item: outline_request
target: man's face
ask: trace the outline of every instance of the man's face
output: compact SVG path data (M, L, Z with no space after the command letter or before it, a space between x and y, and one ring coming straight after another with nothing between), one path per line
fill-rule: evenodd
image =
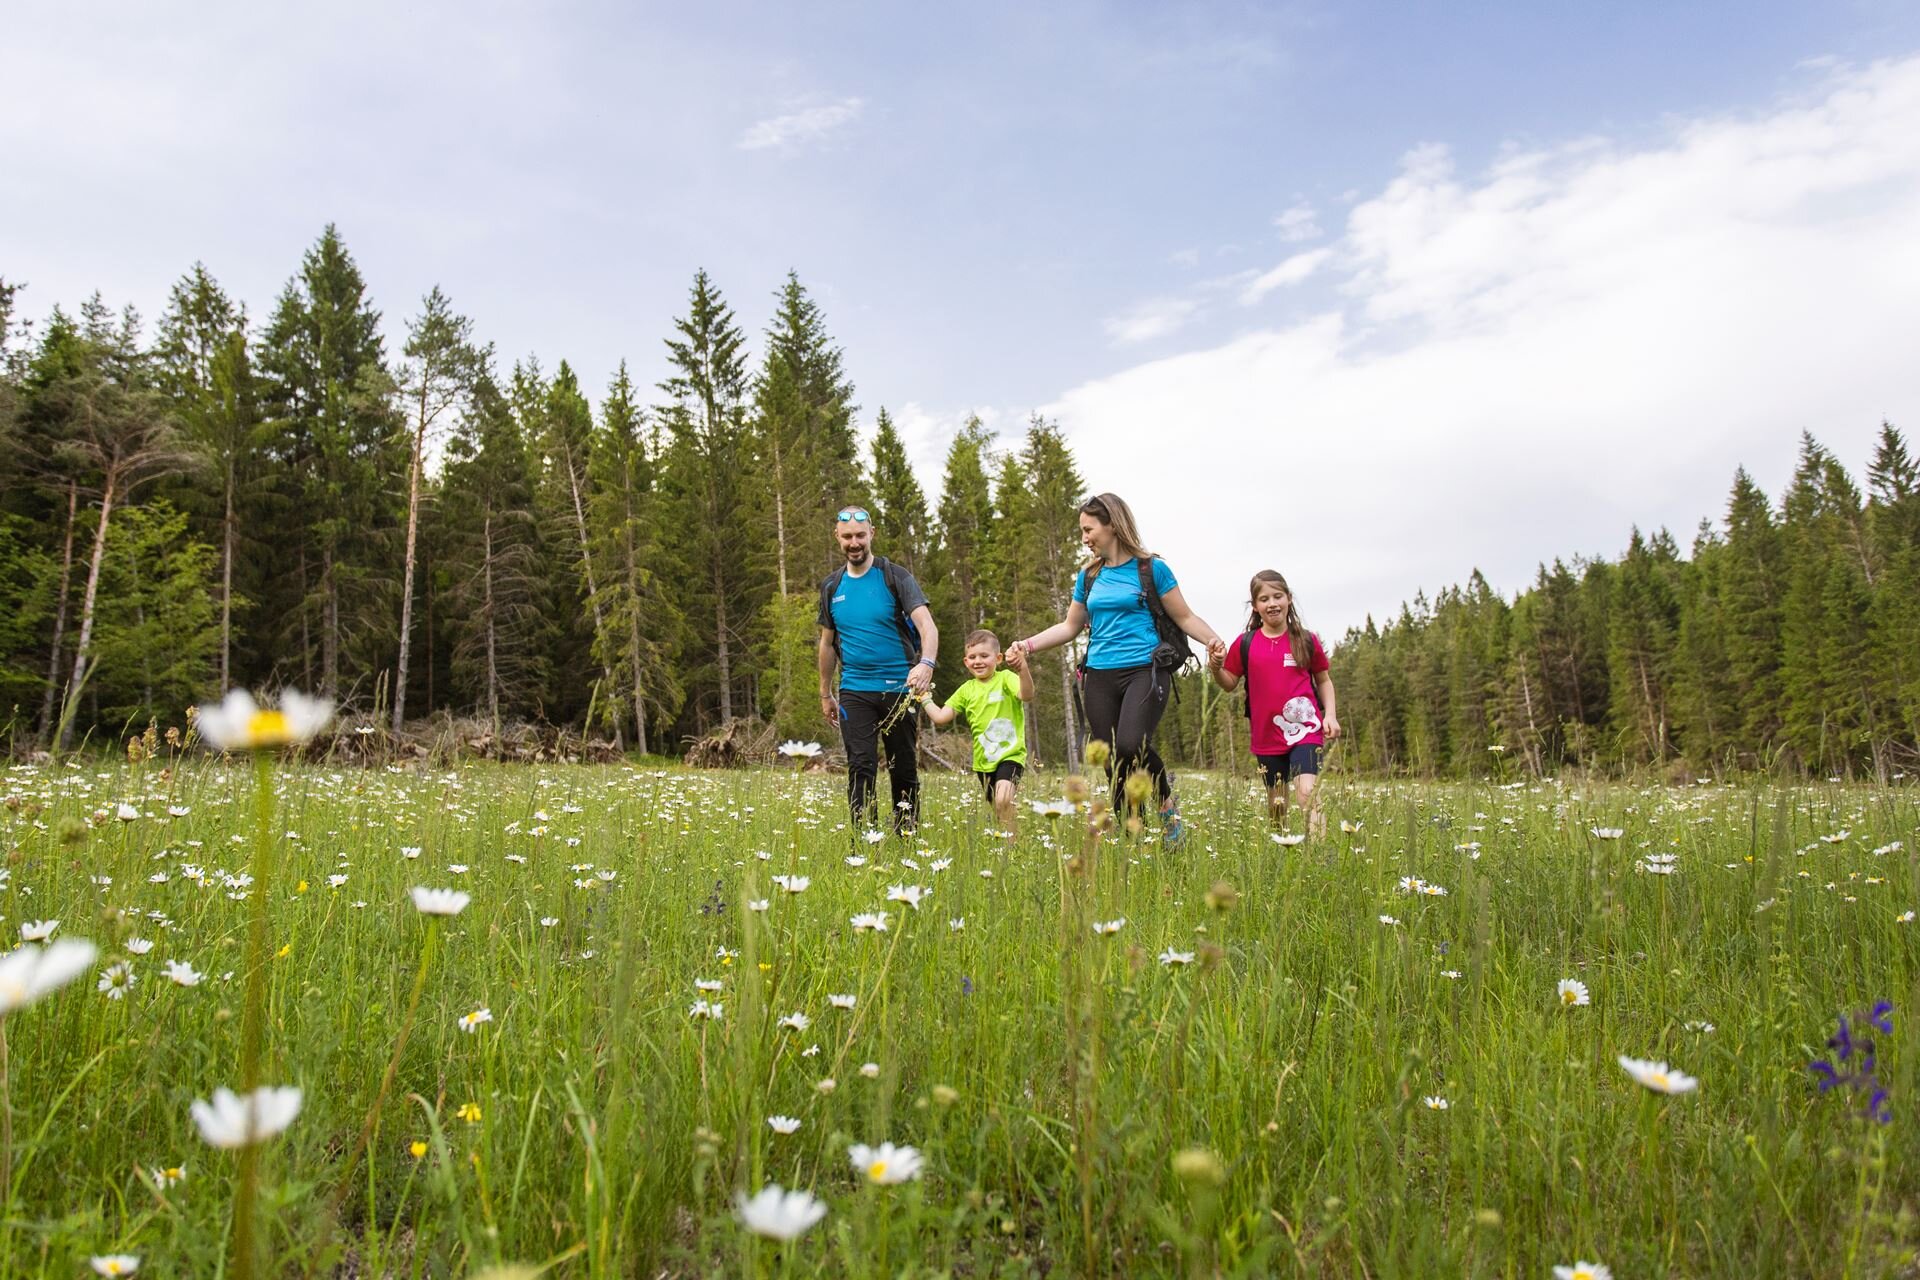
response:
M836 522L836 536L848 565L858 567L868 561L872 532L870 521L849 521Z

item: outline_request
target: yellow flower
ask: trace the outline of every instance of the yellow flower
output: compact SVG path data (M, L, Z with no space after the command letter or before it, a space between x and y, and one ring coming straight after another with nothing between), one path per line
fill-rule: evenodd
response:
M425 1156L429 1148L427 1141L415 1139L409 1145L409 1151L412 1157L417 1160Z
M773 966L768 962L759 962L758 967L762 973L770 972Z
M276 954L276 958L284 958L290 954L292 949L291 943L283 945Z
M305 879L301 879L296 886L296 894L303 894L308 891L308 883Z
M457 1117L469 1123L478 1123L482 1118L482 1111L477 1103L470 1101L463 1104L456 1112Z
M332 704L329 700L308 698L292 690L283 691L279 709L262 709L245 690L231 690L221 704L199 707L194 724L201 737L218 750L241 750L303 743L315 736L331 718Z

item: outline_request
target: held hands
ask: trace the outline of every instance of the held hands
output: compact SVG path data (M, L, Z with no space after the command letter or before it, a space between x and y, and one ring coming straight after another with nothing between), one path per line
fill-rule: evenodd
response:
M932 668L920 662L914 666L906 679L907 690L915 696L925 695L930 691L932 676Z
M1025 673L1028 661L1028 655L1022 642L1016 642L1003 655L1006 666L1017 673Z
M1223 670L1227 647L1224 641L1217 638L1207 643L1207 655L1209 668L1216 671Z

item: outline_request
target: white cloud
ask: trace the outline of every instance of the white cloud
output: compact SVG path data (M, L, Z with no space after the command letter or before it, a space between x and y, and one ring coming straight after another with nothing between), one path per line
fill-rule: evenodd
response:
M1199 309L1198 301L1190 298L1158 297L1135 304L1124 311L1103 321L1103 328L1115 346L1130 345L1167 335L1182 327Z
M1290 207L1274 218L1274 223L1281 241L1289 243L1297 243L1316 238L1323 233L1315 221L1315 211L1309 203L1301 202Z
M1332 256L1332 250L1323 248L1291 255L1277 266L1250 281L1241 292L1242 304L1253 305L1274 290L1302 283Z
M970 417L978 417L989 434L995 436L1024 426L1027 414L985 405L946 410L931 409L917 402L909 402L896 409L889 407L889 412L915 473L930 503L937 501L948 451L956 434ZM869 459L875 419L869 418L856 426L863 459Z
M1881 418L1920 424L1920 364L1911 353L1920 307L1920 58L1831 73L1814 96L1776 103L1758 115L1679 121L1658 141L1634 147L1590 140L1506 154L1486 172L1461 177L1443 145L1415 148L1386 187L1355 206L1331 251L1336 303L1285 327L1247 333L1222 346L1150 362L1069 390L1047 409L1071 436L1090 484L1130 496L1151 545L1167 554L1201 614L1222 629L1241 625L1246 578L1263 565L1283 569L1298 588L1309 623L1335 637L1370 611L1383 621L1417 591L1460 581L1476 566L1508 593L1528 583L1539 560L1620 551L1631 527L1669 526L1685 544L1700 516L1720 513L1735 465L1743 464L1775 495L1792 468L1800 430L1811 429L1860 472Z
M856 119L862 111L864 101L857 97L848 97L832 103L809 107L756 122L743 132L737 144L740 150L780 149L791 150L821 141Z

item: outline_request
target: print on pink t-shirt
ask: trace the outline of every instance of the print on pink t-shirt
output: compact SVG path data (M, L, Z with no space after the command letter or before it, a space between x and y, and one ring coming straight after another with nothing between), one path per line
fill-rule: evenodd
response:
M1249 659L1252 670L1249 686L1252 697L1250 745L1253 755L1282 754L1299 744L1323 744L1321 715L1313 687L1313 675L1328 670L1328 661L1317 636L1310 633L1310 671L1296 666L1289 638L1284 634L1275 639L1256 629L1249 638ZM1229 674L1242 677L1239 640L1228 644L1224 667Z

